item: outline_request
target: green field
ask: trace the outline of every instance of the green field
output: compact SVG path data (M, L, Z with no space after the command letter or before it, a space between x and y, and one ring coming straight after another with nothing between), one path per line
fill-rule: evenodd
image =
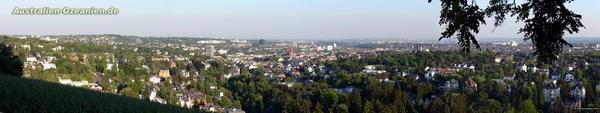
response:
M197 113L202 111L186 109L175 106L164 105L144 100L97 92L82 88L72 87L44 81L18 78L17 77L0 75L0 112L7 113L19 113L26 112L47 113L51 112L62 113L74 112L78 113L89 112L112 113L128 113L132 112L139 113Z

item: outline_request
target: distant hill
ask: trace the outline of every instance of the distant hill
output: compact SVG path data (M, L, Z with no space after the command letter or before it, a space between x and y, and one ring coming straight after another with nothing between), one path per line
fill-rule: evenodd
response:
M176 106L165 105L148 101L110 94L101 93L81 88L62 85L39 80L24 79L11 76L0 75L0 113L21 113L26 112L47 113L51 112L58 113L70 113L68 112L81 113L85 112L92 113L198 113L202 111L181 108Z

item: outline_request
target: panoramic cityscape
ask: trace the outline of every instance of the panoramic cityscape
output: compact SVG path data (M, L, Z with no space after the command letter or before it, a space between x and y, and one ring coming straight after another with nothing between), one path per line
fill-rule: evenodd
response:
M457 44L434 41L403 41L355 40L336 41L282 40L252 40L230 39L126 36L106 34L108 35L70 35L48 36L20 35L1 37L0 41L14 48L15 55L23 56L23 78L47 81L53 83L88 89L101 93L106 93L193 109L215 112L313 112L317 109L329 112L346 112L372 110L376 112L437 112L430 110L442 109L449 106L451 110L482 110L488 107L509 111L519 111L526 108L516 103L538 104L547 108L537 108L541 110L577 110L585 108L596 108L596 97L600 91L600 42L588 43L574 43L573 48L566 48L559 62L539 66L531 52L535 51L530 43L512 40L498 41L484 41L480 44L486 48L470 53L462 53ZM454 108L456 104L463 104L465 108Z
M7 24L0 30L0 113L54 112L151 113L441 113L600 113L600 33L599 14L594 9L599 1L567 0L464 0L374 1L342 0L322 1L215 1L209 0L193 1L185 0L170 2L150 0L144 3L139 2L103 0L86 2L57 0L66 4L27 1L9 1L1 9L0 20Z

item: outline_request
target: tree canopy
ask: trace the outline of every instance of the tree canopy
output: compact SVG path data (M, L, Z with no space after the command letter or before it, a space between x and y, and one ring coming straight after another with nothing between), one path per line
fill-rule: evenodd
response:
M4 44L0 44L0 68L0 74L12 75L17 76L21 76L23 72L23 64L20 58L13 53L13 48L9 46Z
M495 20L494 24L496 27L501 26L507 16L516 17L516 22L523 22L525 25L517 31L523 35L525 41L531 41L536 49L536 54L540 63L549 63L556 60L564 45L573 46L563 38L566 31L570 34L578 33L580 28L584 27L581 21L582 16L568 9L565 4L575 0L526 0L519 4L515 1L509 2L509 0L490 0L487 8L483 9L478 6L475 0L441 0L441 12L439 24L447 27L441 34L440 40L444 38L450 38L454 35L458 40L460 45L466 53L470 50L472 45L479 49L478 42L474 35L479 32L479 28L481 24L486 24L485 17L493 17ZM430 2L433 0L427 0Z

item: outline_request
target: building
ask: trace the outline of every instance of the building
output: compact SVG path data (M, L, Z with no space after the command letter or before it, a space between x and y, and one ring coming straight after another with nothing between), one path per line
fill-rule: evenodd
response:
M561 79L560 72L556 69L554 69L549 72L549 76L551 80L560 80Z
M41 65L43 66L43 70L54 69L56 69L56 65L52 63L48 62L45 62Z
M170 68L174 68L178 65L177 64L175 61L171 60L169 62L169 66Z
M78 62L80 59L78 55L74 54L71 54L67 56L67 60L74 62Z
M429 80L433 80L434 76L435 78L436 72L432 70L427 70L427 71L424 76L425 78L425 79Z
M161 79L159 77L153 76L149 78L149 81L152 83L157 84L161 82Z
M157 91L152 91L149 96L149 100L155 102L157 102L163 104L167 104L167 101L163 99L158 96Z
M459 88L459 82L457 80L453 79L450 80L445 82L447 83L445 83L446 87L445 85L446 90L450 91L451 90L455 90Z
M581 108L584 100L585 99L585 95L586 91L584 87L580 84L576 84L578 85L570 91L570 95L571 97L567 99L565 105L569 108Z
M160 70L159 73L159 77L164 78L168 78L172 75L170 75L170 71L168 70Z
M463 82L465 82L465 86L469 88L474 89L476 92L478 88L478 85L475 81L470 78L468 78L468 79Z
M558 85L556 80L555 80L545 83L543 91L544 95L544 100L545 102L549 102L553 101L558 97L560 96L560 89L559 85Z
M575 80L575 76L573 74L569 73L570 74L565 75L565 81L570 82Z
M377 68L382 66L374 65L367 65L363 71L364 72L370 75L377 74L381 74L386 73L386 70L377 70L379 69Z
M227 110L226 108L225 113L244 113L246 112L240 109L230 108L228 109Z
M296 49L295 46L289 46L287 49L287 54L289 58L294 58L296 56L295 49Z
M506 80L510 80L508 81L513 80L514 80L516 76L516 74L507 74L509 75L505 75L503 79Z
M210 45L209 47L205 48L205 54L208 56L213 57L215 52L215 48L214 45Z

